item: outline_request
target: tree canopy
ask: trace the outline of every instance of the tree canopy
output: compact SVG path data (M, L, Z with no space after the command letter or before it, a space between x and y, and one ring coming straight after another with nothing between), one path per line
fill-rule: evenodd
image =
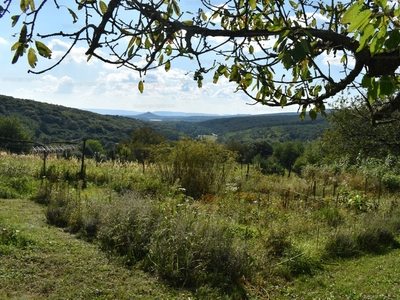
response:
M283 106L298 105L303 118L308 111L312 120L320 113L324 114L326 102L333 97L345 92L361 94L373 124L390 121L396 118L400 107L399 78L400 52L400 7L397 0L320 1L304 0L227 0L223 1L201 0L190 5L190 11L183 11L189 4L175 0L111 0L107 3L102 0L77 0L67 6L56 1L19 0L19 6L11 5L17 0L5 0L0 9L0 18L11 17L11 26L20 26L19 36L11 49L14 53L11 63L16 63L22 56L26 55L33 74L41 73L58 66L77 44L86 43L88 60L94 57L106 63L139 71L143 79L138 83L138 89L144 93L146 72L161 67L168 71L177 59L190 59L197 63L192 75L201 88L203 80L210 79L216 84L221 76L237 84L237 90L243 92L256 103L272 106ZM51 51L45 44L46 39L54 37L70 40L70 49L52 67L35 71L39 56L51 58ZM70 14L72 24L83 19L82 27L60 28L55 24L48 24L46 32L36 32L35 23L47 18L43 11L52 5L59 14ZM337 72L331 64L323 65L320 61L327 55L337 56L341 70Z

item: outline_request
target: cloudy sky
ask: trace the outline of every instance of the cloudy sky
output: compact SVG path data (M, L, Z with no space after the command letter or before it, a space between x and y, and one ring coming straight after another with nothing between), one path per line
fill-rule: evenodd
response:
M167 72L162 68L148 72L145 78L145 90L142 95L138 90L139 74L129 70L105 64L93 58L87 62L85 53L87 49L84 45L77 45L72 51L66 60L57 67L43 74L37 75L27 73L29 66L25 55L15 65L11 64L13 53L10 48L17 41L21 22L12 29L10 15L18 13L18 1L14 0L17 10L0 19L0 63L2 71L0 76L1 94L82 109L97 109L124 110L142 112L153 111L167 111L218 114L258 114L297 111L297 107L292 107L288 109L272 108L260 105L249 105L253 102L240 92L235 93L235 84L230 83L221 77L217 84L213 84L211 79L204 81L202 88L198 88L189 71L194 71L196 66L192 61L172 62L171 71ZM83 26L83 21L79 20L74 24L68 11L57 10L50 8L43 12L41 22L37 26L37 30L42 33L49 33L61 30L68 32ZM36 71L46 68L59 59L69 47L70 41L55 37L42 40L53 52L51 61L40 57ZM333 70L341 58L324 55L321 59L321 66L327 67L328 61ZM182 10L197 10L191 1L181 1Z

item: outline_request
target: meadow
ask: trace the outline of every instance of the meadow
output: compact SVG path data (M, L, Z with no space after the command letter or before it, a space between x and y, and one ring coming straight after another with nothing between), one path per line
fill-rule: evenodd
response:
M25 199L36 206L34 213L42 212L47 226L44 230L62 228L62 233L72 237L84 245L98 249L101 256L126 271L125 276L139 270L144 278L166 284L167 288L153 289L168 299L188 297L192 299L288 299L395 299L399 291L398 271L400 222L395 177L382 183L382 176L376 176L362 168L305 167L300 176L263 175L254 165L249 170L231 160L209 166L202 162L203 169L189 174L196 187L206 185L206 178L211 178L212 187L190 195L183 181L171 176L178 166L147 164L145 172L141 163L110 161L99 163L90 159L85 160L85 180L81 181L81 162L76 158L62 159L48 155L44 173L42 157L31 155L13 155L2 153L0 157L0 197L11 212L12 199ZM30 253L45 241L38 241L27 233L19 218L13 218L5 211L0 211L0 257L16 257L15 253ZM1 292L13 299L11 290L15 288L4 269L0 273ZM50 291L42 287L36 294L37 298L46 298ZM180 178L194 169L179 166ZM96 299L109 299L119 295L99 294ZM152 295L146 299L163 297ZM94 299L86 294L83 299ZM71 293L64 289L58 289L64 293ZM120 299L130 299L127 294ZM200 175L205 169L206 177Z

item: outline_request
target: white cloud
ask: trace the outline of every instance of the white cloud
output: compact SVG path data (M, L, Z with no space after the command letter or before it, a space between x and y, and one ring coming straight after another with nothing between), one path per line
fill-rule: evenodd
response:
M343 56L343 52L339 51L335 54L331 52L329 55L326 52L322 53L322 61L325 65L336 66L343 66L343 64L341 61L341 60ZM347 65L350 67L355 65L355 61L354 57L348 56L347 58L348 60Z
M79 64L84 63L88 65L93 65L97 60L93 58L87 61L88 56L86 55L87 47L84 47L75 45L63 62L74 62ZM71 46L71 44L58 39L52 39L47 45L52 51L52 57L55 61L62 58ZM102 53L99 50L96 51L100 54Z
M0 37L0 44L7 45L8 43L4 38Z

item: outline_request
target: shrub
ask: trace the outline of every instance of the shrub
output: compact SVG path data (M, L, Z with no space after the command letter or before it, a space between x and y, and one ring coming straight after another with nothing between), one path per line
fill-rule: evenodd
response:
M326 206L327 207L324 207L320 210L314 213L314 218L321 221L326 222L329 226L333 227L337 227L344 222L344 217L343 215L338 208Z
M400 175L386 174L382 177L382 183L385 188L390 192L395 192L400 190Z
M247 253L243 244L231 234L229 225L215 217L207 220L208 216L200 216L187 210L166 220L160 224L151 241L147 263L148 267L162 277L177 286L196 287L207 285L218 288L229 293L238 288L240 279L244 276L250 278L251 268L250 264L251 258Z
M169 150L164 149L156 155L155 161L162 180L172 186L178 183L186 190L186 195L199 199L205 194L214 194L225 188L228 175L234 164L234 160L235 156L233 152L227 150L222 146L213 142L205 142L189 140L183 140L178 142Z
M325 245L325 249L327 258L348 258L357 256L360 252L356 242L353 235L349 232L343 232L335 235L330 238Z
M142 260L148 253L148 249L150 242L160 218L159 209L152 201L132 192L114 200L111 204L105 206L102 211L102 214L97 236L102 249L108 252L124 257L125 263L132 265Z

